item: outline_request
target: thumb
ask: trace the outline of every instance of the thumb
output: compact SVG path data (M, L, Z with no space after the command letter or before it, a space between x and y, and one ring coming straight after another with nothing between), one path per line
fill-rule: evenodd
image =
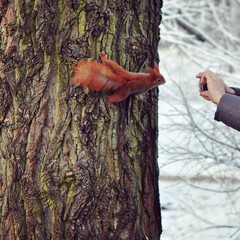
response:
M203 91L205 92L200 92L200 96L204 98L206 100L211 101L211 99L210 95L208 91Z

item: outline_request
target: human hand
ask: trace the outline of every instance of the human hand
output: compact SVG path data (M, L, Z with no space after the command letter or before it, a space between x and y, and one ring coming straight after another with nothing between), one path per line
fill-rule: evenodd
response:
M224 82L224 81L219 78L216 74L209 70L205 70L207 71L201 72L195 77L199 78L199 84L200 90L204 84L207 84L208 90L206 91L200 91L200 97L201 95L204 99L209 100L216 104L219 104L221 98L225 93L229 93L233 94L236 92L235 91L227 86Z

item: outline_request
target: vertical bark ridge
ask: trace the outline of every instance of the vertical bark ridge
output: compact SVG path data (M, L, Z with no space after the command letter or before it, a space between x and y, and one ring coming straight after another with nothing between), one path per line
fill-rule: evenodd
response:
M92 92L79 88L74 88L69 85L71 67L77 59L90 58L98 59L99 52L105 50L109 57L116 60L131 71L139 71L156 60L160 18L160 6L157 0L137 1L83 1L77 0L55 1L1 0L0 8L0 142L0 239L141 239L158 239L160 232L160 215L158 197L156 152L157 110L157 90L123 101L114 109L108 109L106 102L106 94Z

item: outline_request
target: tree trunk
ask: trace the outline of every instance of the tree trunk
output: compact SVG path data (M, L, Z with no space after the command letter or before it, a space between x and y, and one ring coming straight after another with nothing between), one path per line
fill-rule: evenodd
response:
M111 59L115 60L127 69L133 71L142 71L157 58L161 1L155 0L115 0L109 1L61 0L57 1L51 0L0 0L0 158L0 239L108 239L149 239L158 240L161 232L160 208L158 190L157 141L157 89L135 97L131 97L119 104L113 110L107 107L107 94L91 92L85 89L72 87L69 83L71 67L77 59L89 58L98 59L99 52L104 50Z

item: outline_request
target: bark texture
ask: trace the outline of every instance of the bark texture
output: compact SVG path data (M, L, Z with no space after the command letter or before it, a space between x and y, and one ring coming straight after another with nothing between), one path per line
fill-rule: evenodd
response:
M157 49L159 38L161 0L106 0L102 1L68 0L18 0L0 0L0 239L127 239L145 239L158 240L161 230L160 211L158 190L157 141L157 90L140 95L135 98L131 97L121 103L114 109L108 109L106 102L106 93L96 93L70 86L69 81L72 66L78 58L97 58L100 51L104 50L109 56L131 71L142 71L157 58Z

